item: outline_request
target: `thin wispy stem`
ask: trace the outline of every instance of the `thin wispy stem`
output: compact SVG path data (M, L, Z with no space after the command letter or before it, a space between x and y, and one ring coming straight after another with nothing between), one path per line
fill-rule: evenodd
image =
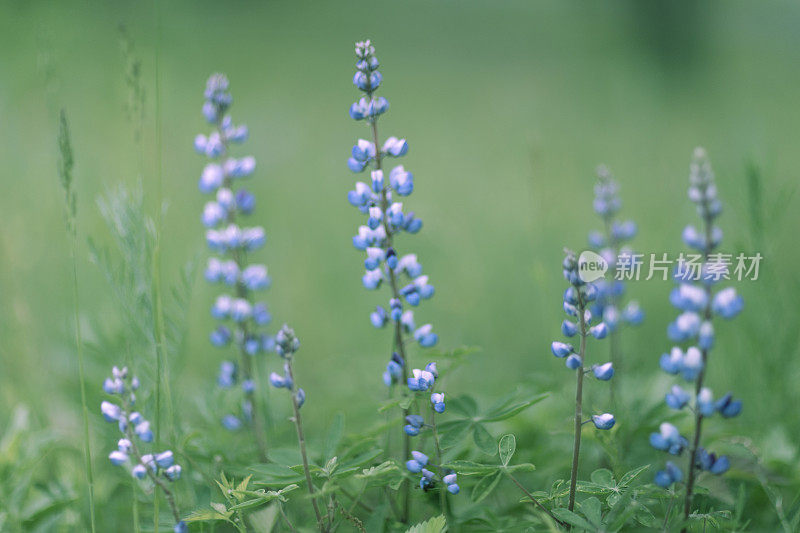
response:
M91 532L96 532L94 490L94 483L89 426L89 419L86 394L83 343L80 322L80 315L77 260L76 256L77 240L76 215L76 198L72 183L72 171L74 162L66 113L62 108L59 117L59 124L58 141L60 157L58 168L59 177L63 188L66 208L66 225L70 243L70 257L72 269L72 286L74 331L78 361L81 396L85 467L87 479Z

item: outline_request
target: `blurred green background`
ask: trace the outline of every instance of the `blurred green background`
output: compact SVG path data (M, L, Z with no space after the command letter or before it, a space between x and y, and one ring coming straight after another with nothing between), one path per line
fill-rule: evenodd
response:
M345 201L355 179L344 164L354 141L368 132L346 114L357 93L352 84L354 41L370 37L376 45L391 110L381 122L381 134L407 137L412 150L402 163L415 174L415 192L406 202L426 223L420 235L399 241L400 252L416 252L438 292L417 311L418 322L433 322L443 348L481 346L448 380L447 392L468 391L488 401L517 387L554 393L551 398L511 422L530 460L569 441L573 380L548 350L561 325L562 247L581 249L599 221L591 209L595 165L608 163L621 185L624 215L639 223L636 249L646 252L679 251L682 226L697 219L686 196L689 159L696 144L708 148L726 209L722 222L726 251L764 254L760 280L739 284L747 305L737 321L721 325L708 381L715 391L734 390L747 406L739 419L708 423L709 436L747 436L766 458L791 464L797 455L798 310L797 197L800 60L800 6L790 2L532 2L526 1L228 2L168 1L160 3L160 33L152 2L14 2L0 1L0 179L4 188L0 198L0 422L7 423L15 405L29 406L35 427L50 428L79 448L80 406L71 325L70 267L56 167L56 114L63 106L70 118L76 164L80 242L79 255L81 312L89 343L123 322L106 282L88 258L87 238L110 242L95 199L121 182L133 185L141 178L149 210L157 209L154 63L159 53L164 200L163 273L170 282L187 260L206 257L199 215L206 199L195 187L204 162L191 148L195 134L209 131L200 113L205 79L217 70L230 76L234 119L250 126L250 139L238 153L255 155L259 165L250 185L259 200L254 219L267 228L268 244L258 256L268 264L274 284L267 297L277 322L292 324L303 342L296 369L310 399L305 411L310 438L336 411L347 410L349 429L368 428L377 421L376 404L385 394L379 377L388 357L389 333L371 328L367 314L386 299L361 287L362 257L349 242L363 218ZM669 282L649 281L629 286L648 316L644 325L623 335L627 364L618 419L624 428L626 409L658 403L671 382L658 371L658 356L670 346L664 330L676 312L668 305ZM187 420L199 420L194 394L212 387L221 355L205 340L212 325L208 310L216 291L198 273L191 299L186 350L171 363L177 414ZM141 62L147 110L140 149L124 107L129 98L118 24L124 24ZM124 354L89 351L87 362L90 406L99 404L101 380ZM662 462L645 438L663 417L641 422L641 439L631 443L632 462ZM566 475L567 455L553 453L534 478L543 482ZM98 478L109 475L99 415L92 415ZM592 411L608 409L604 390L591 382ZM768 502L755 493L753 507L773 521ZM795 467L782 471L788 484L800 478ZM604 361L606 348L598 344L594 356ZM424 365L426 357L417 351L411 362Z

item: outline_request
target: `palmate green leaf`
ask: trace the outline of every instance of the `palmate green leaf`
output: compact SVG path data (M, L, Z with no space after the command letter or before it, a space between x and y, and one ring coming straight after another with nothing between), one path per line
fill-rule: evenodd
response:
M507 434L502 436L498 446L501 462L504 467L507 466L514 454L516 449L516 437L512 434Z
M482 479L474 486L471 495L472 502L478 503L484 499L495 489L503 475L502 471L499 470L494 473L487 476Z
M444 449L449 449L463 442L467 437L467 435L472 426L472 422L468 420L451 420L443 423L439 426L438 430L440 434L440 446Z
M270 502L274 500L286 501L285 494L300 487L296 484L291 484L277 491L258 491L234 490L233 492L237 499L242 502L230 507L230 510L236 511L256 507Z
M479 450L488 455L493 456L498 452L495 443L496 441L483 425L475 424L472 433L474 441Z
M565 508L557 508L552 510L552 513L560 520L575 527L581 528L585 530L593 531L597 529L584 518L577 514Z
M446 526L446 520L443 515L439 515L424 522L415 525L409 528L405 533L439 533L443 532Z
M639 505L637 502L633 502L630 494L626 493L621 495L618 501L614 504L606 517L606 521L609 531L617 531L623 527L628 521L639 509Z
M610 494L608 493L616 494L615 489L592 482L579 480L576 484L576 490L581 493L600 495Z
M280 510L279 505L280 504L272 503L261 509L247 514L246 520L248 520L251 530L257 533L270 533L273 529L278 518Z
M478 412L478 405L475 399L470 396L462 395L454 398L450 398L447 403L448 409L455 412L463 415L469 418L476 416Z
M654 515L648 508L641 504L634 515L634 519L640 524L646 527L658 527L659 522Z
M580 503L580 509L582 513L593 526L598 527L602 524L602 512L601 510L602 506L600 501L595 497L590 497Z
M509 405L499 405L484 415L480 417L480 420L487 422L496 422L505 420L511 418L526 409L547 398L550 394L544 393L536 396L525 401Z
M612 489L616 487L613 476L613 473L607 469L601 467L601 469L594 470L590 476L591 481L596 484L602 487Z
M621 486L627 486L635 480L645 471L650 468L650 465L645 465L629 471L620 478L618 485Z
M360 474L356 474L355 477L366 481L369 486L386 485L396 489L405 478L404 471L399 468L396 462L392 460L388 460L381 464L364 470Z

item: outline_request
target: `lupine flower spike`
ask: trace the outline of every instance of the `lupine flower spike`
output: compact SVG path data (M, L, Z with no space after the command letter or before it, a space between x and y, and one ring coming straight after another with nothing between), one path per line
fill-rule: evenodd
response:
M411 337L422 347L431 347L437 343L438 337L429 323L417 327L412 309L433 296L434 291L415 254L399 254L395 241L401 233L416 234L422 226L422 221L411 211L404 210L402 199L412 193L414 186L413 175L401 165L389 164L392 160L405 156L409 148L405 139L391 136L381 143L377 126L379 117L387 111L389 104L385 98L376 94L383 81L373 44L369 40L356 43L356 72L352 81L363 96L350 107L350 116L355 120L365 122L369 128L369 139L359 139L353 147L346 165L355 173L369 172L368 178L355 184L355 188L348 193L348 201L367 217L365 225L360 226L353 240L354 248L365 252L363 283L368 290L375 290L385 283L389 285L390 293L387 306L378 306L370 315L370 321L375 328L382 328L391 323L394 349L383 375L383 382L388 386L407 382L408 375L405 347L407 337ZM407 427L404 442L404 456L408 456L410 445L408 436L414 432ZM404 491L406 496L402 514L403 522L408 518L408 483ZM406 408L403 415L410 416Z
M318 504L313 483L311 478L300 411L306 400L306 394L304 390L298 387L293 372L293 357L300 347L300 343L293 330L284 324L275 337L275 349L284 361L284 371L282 375L275 372L271 373L269 380L273 387L287 389L291 396L293 411L293 419L296 429L298 440L307 486L318 525L321 531L326 530L323 523L323 519Z
M635 269L633 252L625 243L636 235L637 225L631 220L619 220L618 215L621 208L621 200L619 196L619 187L608 168L602 165L597 168L598 179L595 189L594 210L602 218L603 230L589 232L589 245L605 259L611 279L600 278L594 284L598 292L597 296L590 308L593 315L605 323L609 331L609 346L613 367L619 370L621 362L621 356L619 344L619 329L623 324L638 325L644 320L644 314L637 301L631 300L625 303L624 299L625 285L623 280L631 278ZM610 387L613 402L614 383Z
M244 424L252 424L257 447L262 460L266 460L266 446L262 421L255 411L256 383L254 379L252 357L272 349L275 341L261 331L272 319L265 303L255 298L257 293L269 287L271 282L264 264L248 263L248 255L265 245L265 232L262 226L245 227L241 222L255 209L255 196L239 184L255 171L255 159L251 156L236 158L229 153L231 145L244 142L248 136L247 126L234 124L228 112L232 102L227 78L221 74L214 74L208 79L202 113L214 129L208 136L201 134L196 137L194 144L196 151L209 159L199 180L200 192L214 196L205 205L201 218L203 225L207 228L206 238L209 249L216 255L209 258L204 277L211 283L223 285L227 290L217 297L210 312L220 323L209 336L213 345L224 349L233 343L239 353L239 362L223 361L218 378L218 385L225 389L239 387L241 396L241 414L227 414L221 421L228 430L237 430Z
M719 475L727 471L730 465L728 457L709 452L700 445L703 421L717 413L724 418L736 417L742 409L742 402L729 393L715 400L711 390L703 386L708 369L709 356L714 343L714 316L730 319L737 315L743 307L743 300L732 287L716 290L717 282L728 277L727 267L722 254L714 251L721 244L722 230L714 223L722 211L713 174L706 152L701 148L696 148L690 170L689 198L696 206L702 225L699 229L689 224L683 231L683 240L695 253L681 254L674 275L677 284L670 296L670 301L681 313L667 328L669 340L679 344L661 356L660 366L667 373L681 376L683 380L694 384L690 392L675 384L666 395L665 402L671 409L682 410L688 406L694 416L694 433L690 438L684 437L673 424L662 423L658 432L650 434L650 443L655 448L675 456L681 456L685 450L689 449L686 475L674 462L667 462L665 469L655 473L655 484L667 488L686 479L684 518L691 513L694 488L699 470Z
M443 515L447 516L447 509L446 492L455 495L460 492L456 473L442 467L442 456L436 420L436 414L442 414L446 411L445 393L436 391L437 380L439 375L436 363L431 361L424 369L413 369L412 376L407 379L407 385L410 392L425 397L422 401L430 406L430 422L426 424L423 415L407 415L404 430L408 436L417 436L424 430L430 429L432 434L437 465L429 464L428 456L419 451L411 451L406 466L409 472L422 474L418 486L424 491L430 491L439 485L440 502ZM426 467L435 468L435 473ZM429 394L430 403L426 401Z
M165 496L175 521L174 533L184 533L188 530L186 523L182 521L169 484L181 478L182 467L174 461L174 453L170 450L142 454L142 447L153 443L154 435L150 427L150 422L144 418L142 414L134 410L136 401L136 392L140 385L138 378L132 375L126 367L119 368L114 366L110 377L104 381L103 390L111 399L101 402L101 412L106 421L117 424L121 434L115 450L111 451L108 457L112 465L124 467L133 477L142 482L157 486Z
M578 336L580 344L577 352L571 343L555 341L551 344L551 351L556 357L564 359L568 369L576 371L577 381L574 426L574 443L569 498L569 511L574 509L582 426L590 421L598 430L607 430L612 428L616 421L614 416L609 413L596 414L587 420L583 421L583 391L584 375L590 371L598 380L607 381L613 377L615 371L611 362L588 367L586 363L586 343L588 336L603 340L608 334L609 328L604 322L598 321L595 325L589 306L596 301L599 292L593 283L586 283L581 279L578 260L572 251L566 251L566 256L562 264L563 274L569 285L564 294L563 308L568 316L562 324L562 333L569 338Z

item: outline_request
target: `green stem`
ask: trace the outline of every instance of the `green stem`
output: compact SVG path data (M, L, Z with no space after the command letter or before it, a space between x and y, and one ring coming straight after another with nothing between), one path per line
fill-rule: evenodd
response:
M697 378L695 388L695 424L693 441L689 458L688 475L684 505L684 519L688 519L691 511L694 487L696 480L697 474L695 465L699 448L702 429L703 416L697 404L697 398L702 388L706 372L709 353L707 349L701 350L702 358L702 367ZM710 217L704 217L706 246L703 252L703 264L707 263L711 249L713 222ZM707 302L704 312L704 320L709 321L712 317L712 311L711 307L712 297L711 284L705 284L705 290ZM688 528L684 527L682 533L686 532Z
M156 42L154 63L155 77L155 135L156 213L156 240L153 255L153 291L152 300L154 308L154 334L156 357L155 410L155 445L157 450L160 446L162 433L161 414L162 395L161 390L163 385L165 398L168 408L168 422L172 425L172 409L169 373L166 365L165 342L165 332L162 302L161 273L161 250L163 207L162 151L160 95L160 38L161 20L158 0L154 0L154 7ZM154 494L154 530L159 531L159 500Z
M436 412L431 404L431 423L438 469L440 479L443 479L445 475L442 463L443 465L441 448L439 443L439 439L435 417ZM449 515L446 496L447 492L443 481L439 489L440 496L440 504L442 513L448 522Z
M551 518L560 526L565 526L567 525L554 516L552 512L548 509L525 488L511 473L506 467L503 467L504 472L509 478L531 501L534 505L544 512Z
M87 478L91 529L92 533L96 532L95 515L94 488L94 479L91 452L91 447L89 427L89 416L87 404L82 336L80 324L77 263L76 256L77 237L74 220L71 220L72 232L70 243L70 256L72 267L73 312L77 357L78 355L79 377L81 394L85 465Z
M587 332L585 318L585 306L583 298L578 290L578 309L581 339L579 356L581 361L580 367L577 370L576 403L575 402L574 436L573 457L572 461L568 510L574 511L580 448L581 442L582 422L582 397L584 373L584 363Z
M318 504L310 472L308 461L305 441L300 410L295 393L296 389L292 366L292 356L290 355L286 358L287 364L287 372L292 384L290 391L294 415L293 420L296 428L299 445L307 487L311 500L318 526L321 532L325 532L322 516Z

